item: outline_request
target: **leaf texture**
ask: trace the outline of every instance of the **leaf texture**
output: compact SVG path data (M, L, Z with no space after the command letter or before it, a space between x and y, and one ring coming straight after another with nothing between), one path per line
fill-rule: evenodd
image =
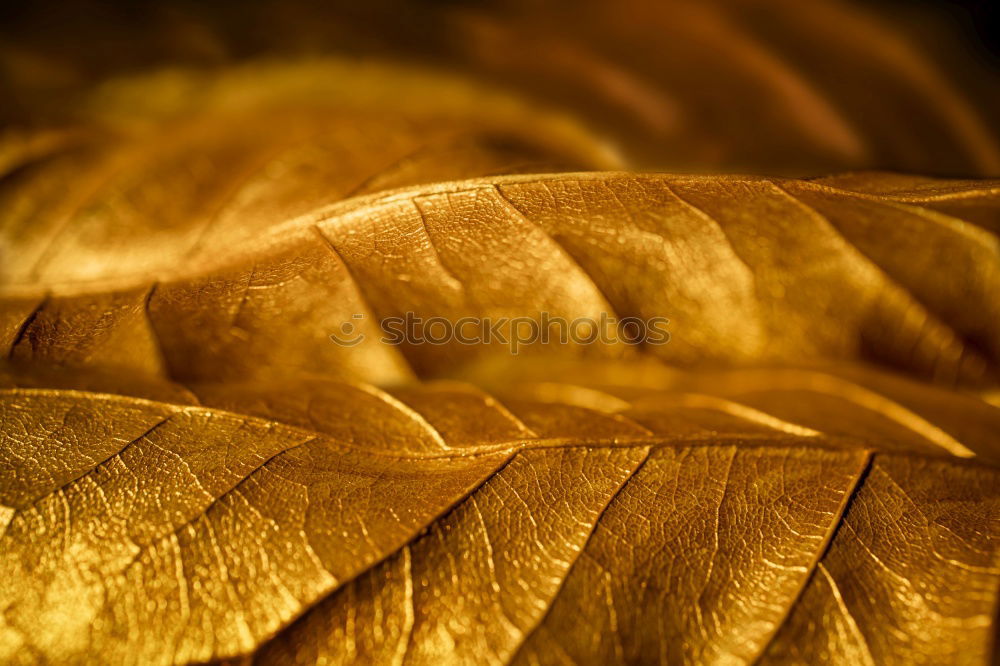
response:
M670 319L671 343L641 350L624 344L534 346L537 353L616 357L647 353L677 364L871 358L946 383L994 386L1000 345L1000 250L995 227L1000 191L993 181L906 181L890 175L846 176L826 182L743 177L658 176L595 173L551 176L511 176L438 185L354 198L277 225L251 239L203 240L190 250L186 231L175 235L187 252L183 265L162 265L173 256L171 232L165 232L155 250L110 242L109 234L132 234L130 223L112 230L102 221L83 220L66 230L11 239L22 246L6 266L9 285L2 301L3 338L12 359L24 362L117 367L194 381L243 381L306 373L347 376L386 385L421 376L447 374L466 363L509 354L506 345L383 345L378 322L410 312L423 318L550 316L599 320L601 314ZM334 345L327 336L355 320L367 338L354 348ZM38 245L48 248L44 261L31 260Z
M239 658L268 663L357 662L583 663L724 661L881 663L904 654L915 663L976 663L990 655L997 590L997 472L993 466L955 456L998 459L996 427L960 442L965 451L944 448L929 428L958 435L964 421L997 422L997 411L973 399L857 369L852 378L814 369L750 370L712 376L687 373L657 388L611 388L606 384L520 383L503 402L469 384L448 382L386 392L367 385L317 380L268 387L201 385L171 388L189 398L173 403L69 389L8 388L0 391L3 519L0 596L5 609L0 645L4 660L184 662ZM764 411L770 395L788 402L790 394L810 401L812 418L793 423L778 410ZM906 403L945 401L947 419L920 420ZM817 429L822 422L840 424L835 435Z
M113 82L93 93L71 127L41 135L13 152L0 192L5 246L0 274L5 282L44 278L47 266L72 262L77 266L73 279L107 279L172 267L204 248L255 237L275 224L347 196L418 183L511 172L596 168L616 164L608 149L569 120L526 105L509 96L454 77L427 74L389 65L358 67L330 59L291 64L253 64L216 75L170 72ZM110 263L99 255L110 250L118 256Z
M0 422L0 663L469 664L997 664L1000 562L1000 181L953 178L1000 175L1000 139L985 120L1000 102L989 75L939 27L919 31L935 48L916 48L908 18L830 0L708 0L535 3L252 3L238 7L170 3L102 23L103 0L5 12L0 38ZM524 344L517 355L506 341L386 344L380 327L395 317L446 318L668 319L668 344ZM350 324L363 336L355 346L333 342ZM635 173L666 168L714 175Z

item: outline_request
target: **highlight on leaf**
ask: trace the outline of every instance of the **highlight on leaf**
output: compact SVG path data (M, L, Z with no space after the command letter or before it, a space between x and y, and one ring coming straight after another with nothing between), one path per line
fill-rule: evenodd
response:
M678 365L871 359L948 384L995 388L1000 345L1000 254L994 219L1000 209L1000 190L995 182L932 180L911 183L878 174L817 181L728 176L668 176L613 173L582 173L541 176L509 176L426 186L348 199L299 217L272 215L264 229L248 239L237 229L218 228L192 244L190 233L165 231L152 255L127 241L144 219L133 215L114 228L88 218L44 236L24 236L17 256L32 257L32 247L45 247L43 259L9 263L0 308L3 338L12 360L73 366L118 367L184 380L243 381L313 372L393 385L418 377L447 375L463 365L509 351L496 345L382 345L377 322L411 312L422 317L538 317L543 312L570 320L603 314L670 319L671 343L642 351L626 345L534 345L528 354L604 358L648 353ZM364 343L348 348L332 344L329 334L358 320ZM179 265L164 262L182 247L186 259Z

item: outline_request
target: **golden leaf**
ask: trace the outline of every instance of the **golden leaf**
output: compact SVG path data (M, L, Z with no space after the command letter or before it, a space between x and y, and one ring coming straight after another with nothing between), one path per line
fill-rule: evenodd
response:
M241 381L305 373L353 377L381 384L401 383L414 375L449 374L462 364L492 356L509 359L508 345L383 345L379 322L412 313L420 317L552 317L599 320L602 315L669 318L670 343L644 350L676 364L872 358L942 381L994 386L1000 347L1000 251L997 236L1000 190L996 181L949 181L870 174L809 181L727 176L671 176L591 173L547 176L513 176L448 183L353 198L279 224L275 215L257 225L241 216L241 225L163 227L150 246L132 239L150 235L144 217L126 212L118 225L103 217L82 217L65 226L9 238L15 259L4 267L9 285L0 301L0 336L13 359L26 362L119 367L186 380ZM613 357L635 355L636 347L621 343L600 345L526 345L525 354ZM348 321L366 338L355 346L340 346L329 340ZM176 210L197 210L199 197L175 201Z
M927 664L983 662L990 653L998 584L998 471L954 455L1000 460L999 414L976 400L865 371L781 369L703 375L674 372L660 388L624 389L569 383L517 384L503 403L469 384L441 383L387 393L369 385L316 380L261 387L215 385L166 388L189 397L172 403L76 390L13 388L0 390L0 540L0 656L4 661L185 662L248 656L265 663L578 662L582 663L727 661L877 663L900 659Z

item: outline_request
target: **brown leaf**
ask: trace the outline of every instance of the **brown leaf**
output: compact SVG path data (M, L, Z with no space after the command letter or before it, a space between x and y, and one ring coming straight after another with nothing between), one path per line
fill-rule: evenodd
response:
M962 422L997 423L998 411L969 398L855 369L853 379L813 369L758 370L706 376L668 371L673 380L643 390L610 388L597 365L599 384L519 383L503 403L468 384L445 383L387 393L368 385L315 380L265 387L189 386L186 399L176 404L76 390L0 389L1 603L5 610L0 652L4 661L201 661L250 655L263 663L329 661L580 663L732 661L878 663L902 658L914 663L982 663L989 655L997 590L1000 505L996 468L953 456L999 458L997 427L958 442ZM945 420L912 411L920 397L947 405ZM767 396L809 406L794 423ZM823 423L836 424L836 435L818 431Z

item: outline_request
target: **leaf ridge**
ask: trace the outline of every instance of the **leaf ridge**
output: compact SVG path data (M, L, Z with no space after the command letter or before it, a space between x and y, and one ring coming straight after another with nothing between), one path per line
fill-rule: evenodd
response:
M842 525L846 524L845 517L849 509L872 470L875 456L874 451L865 451L851 486L844 494L838 510L812 560L806 575L802 577L801 583L796 593L786 606L781 620L776 622L753 661L756 664L760 664L781 628L788 620L798 605L810 582L815 576Z
M39 315L50 301L51 296L47 292L38 302L38 303L25 318L19 326L13 338L10 346L7 352L7 359L13 358L16 349L27 333L31 326Z
M164 351L163 342L151 316L150 305L156 291L160 284L158 280L153 282L143 300L143 314L150 336L156 356L156 366L161 372L168 368L167 360Z
M797 182L797 187L836 194L842 196L883 202L890 201L912 203L950 201L1000 195L1000 185L990 185L996 180L976 181L960 181L968 186L960 191L922 194L872 193L850 189L812 180L803 179Z
M357 294L360 304L372 318L379 314L374 310L353 270L343 257L330 238L321 229L318 222L313 222L309 226L322 242L323 246L327 248L345 272L352 285L354 293ZM398 349L394 349L391 353L405 364L407 370L411 376L416 376L416 370L408 356Z
M155 424L137 437L125 443L120 449L94 464L81 473L58 486L48 491L43 495L34 499L28 504L15 508L15 515L50 496L62 493L73 484L91 474L97 469L122 455L128 449L140 441L145 439L155 431L162 427L168 422L172 420L176 413L183 410L178 408L175 413L167 416Z
M455 450L445 440L439 430L432 425L424 416L402 401L372 384L361 382L355 385L361 390L377 398L419 425L443 451Z
M427 217L422 207L420 206L418 197L414 197L411 202L417 213L420 224L428 243L428 248L434 257L437 264L448 281L457 291L464 292L465 288L464 284L450 268L444 260L439 250L431 232L427 224Z
M570 250L542 225L526 216L509 197L505 194L500 186L494 182L491 188L501 203L515 216L538 230L553 243L556 248L578 269L580 274L588 281L607 306L608 314L616 319L621 319L620 315L604 290Z
M904 286L882 266L862 250L846 236L839 226L818 210L773 181L769 181L772 187L811 217L819 221L842 240L841 253L846 256L860 259L883 278L885 285L891 287L891 293L904 300L920 315L923 327L930 327L931 331L943 337L945 341L942 345L934 345L936 370L942 354L950 347L956 348L956 355L960 359L970 356L980 361L983 367L987 367L991 364L971 349L968 343L950 325L946 323L911 291ZM954 372L959 373L963 363L956 359ZM928 339L927 333L918 337L917 344Z
M225 489L222 493L213 499L193 516L168 532L158 533L146 543L140 546L138 550L122 569L122 574L135 565L142 556L156 543L167 538L175 537L181 532L206 517L210 510L217 506L226 498L232 495L239 494L241 489L258 472L265 469L271 463L288 452L298 448L307 446L318 438L312 438L292 444L268 457L253 467L240 479L229 488Z
M852 635L855 639L863 648L867 657L866 661L866 665L875 666L877 662L875 660L867 640L863 633L860 629L857 622L851 613L844 600L838 585L833 577L821 561L817 566L819 572L823 574L824 579L830 588L839 608L848 624Z
M585 555L586 548L598 526L608 509L635 476L649 461L653 448L648 446L644 457L624 479L600 510L590 527L589 533L586 539L582 544L573 562L566 570L559 585L547 602L545 610L537 619L532 627L522 633L518 644L507 661L508 664L514 663L529 638L543 623L552 608L554 600L558 597L562 589L572 572L578 560Z
M498 465L493 470L437 515L432 517L430 521L420 530L415 531L401 546L360 568L349 576L334 582L332 586L310 602L303 605L299 612L282 626L273 631L270 637L263 639L247 656L251 662L258 662L259 655L271 644L318 607L348 585L405 549L407 553L407 568L410 568L411 546L432 525L445 519L496 476L509 466L516 456L516 451L512 453ZM407 651L410 644L408 640L403 647L403 654Z
M632 446L647 439L660 440L666 445L712 439L714 435L673 437L651 431L627 416L623 416L651 434L645 437L630 437L622 436L587 439L578 437L539 437L511 413L506 410L513 422L524 430L527 437L455 448L445 444L446 449L439 454L392 454L332 438L319 431L283 423L272 419L246 415L210 406L181 406L166 402L136 398L124 398L120 395L67 389L59 390L24 388L0 388L0 396L35 395L73 395L81 398L138 404L158 405L177 411L200 409L207 413L226 414L243 420L265 424L280 424L282 428L323 440L326 445L388 459L405 460L429 460L462 458L531 449L574 447L578 441L597 446ZM849 382L819 373L808 373L824 381L824 388L833 388L829 392L872 411L885 415L929 441L951 455L967 458L975 457L975 453L936 426L897 402ZM770 434L742 433L736 439L767 441L780 441L779 433ZM802 446L826 448L823 444L808 443L817 436L784 432ZM764 412L760 413L783 423L787 422ZM440 438L441 434L428 423L428 427ZM796 424L790 425L810 431L819 432ZM486 393L497 405L502 403ZM412 412L412 408L397 400L402 405ZM423 416L415 412L424 421Z

